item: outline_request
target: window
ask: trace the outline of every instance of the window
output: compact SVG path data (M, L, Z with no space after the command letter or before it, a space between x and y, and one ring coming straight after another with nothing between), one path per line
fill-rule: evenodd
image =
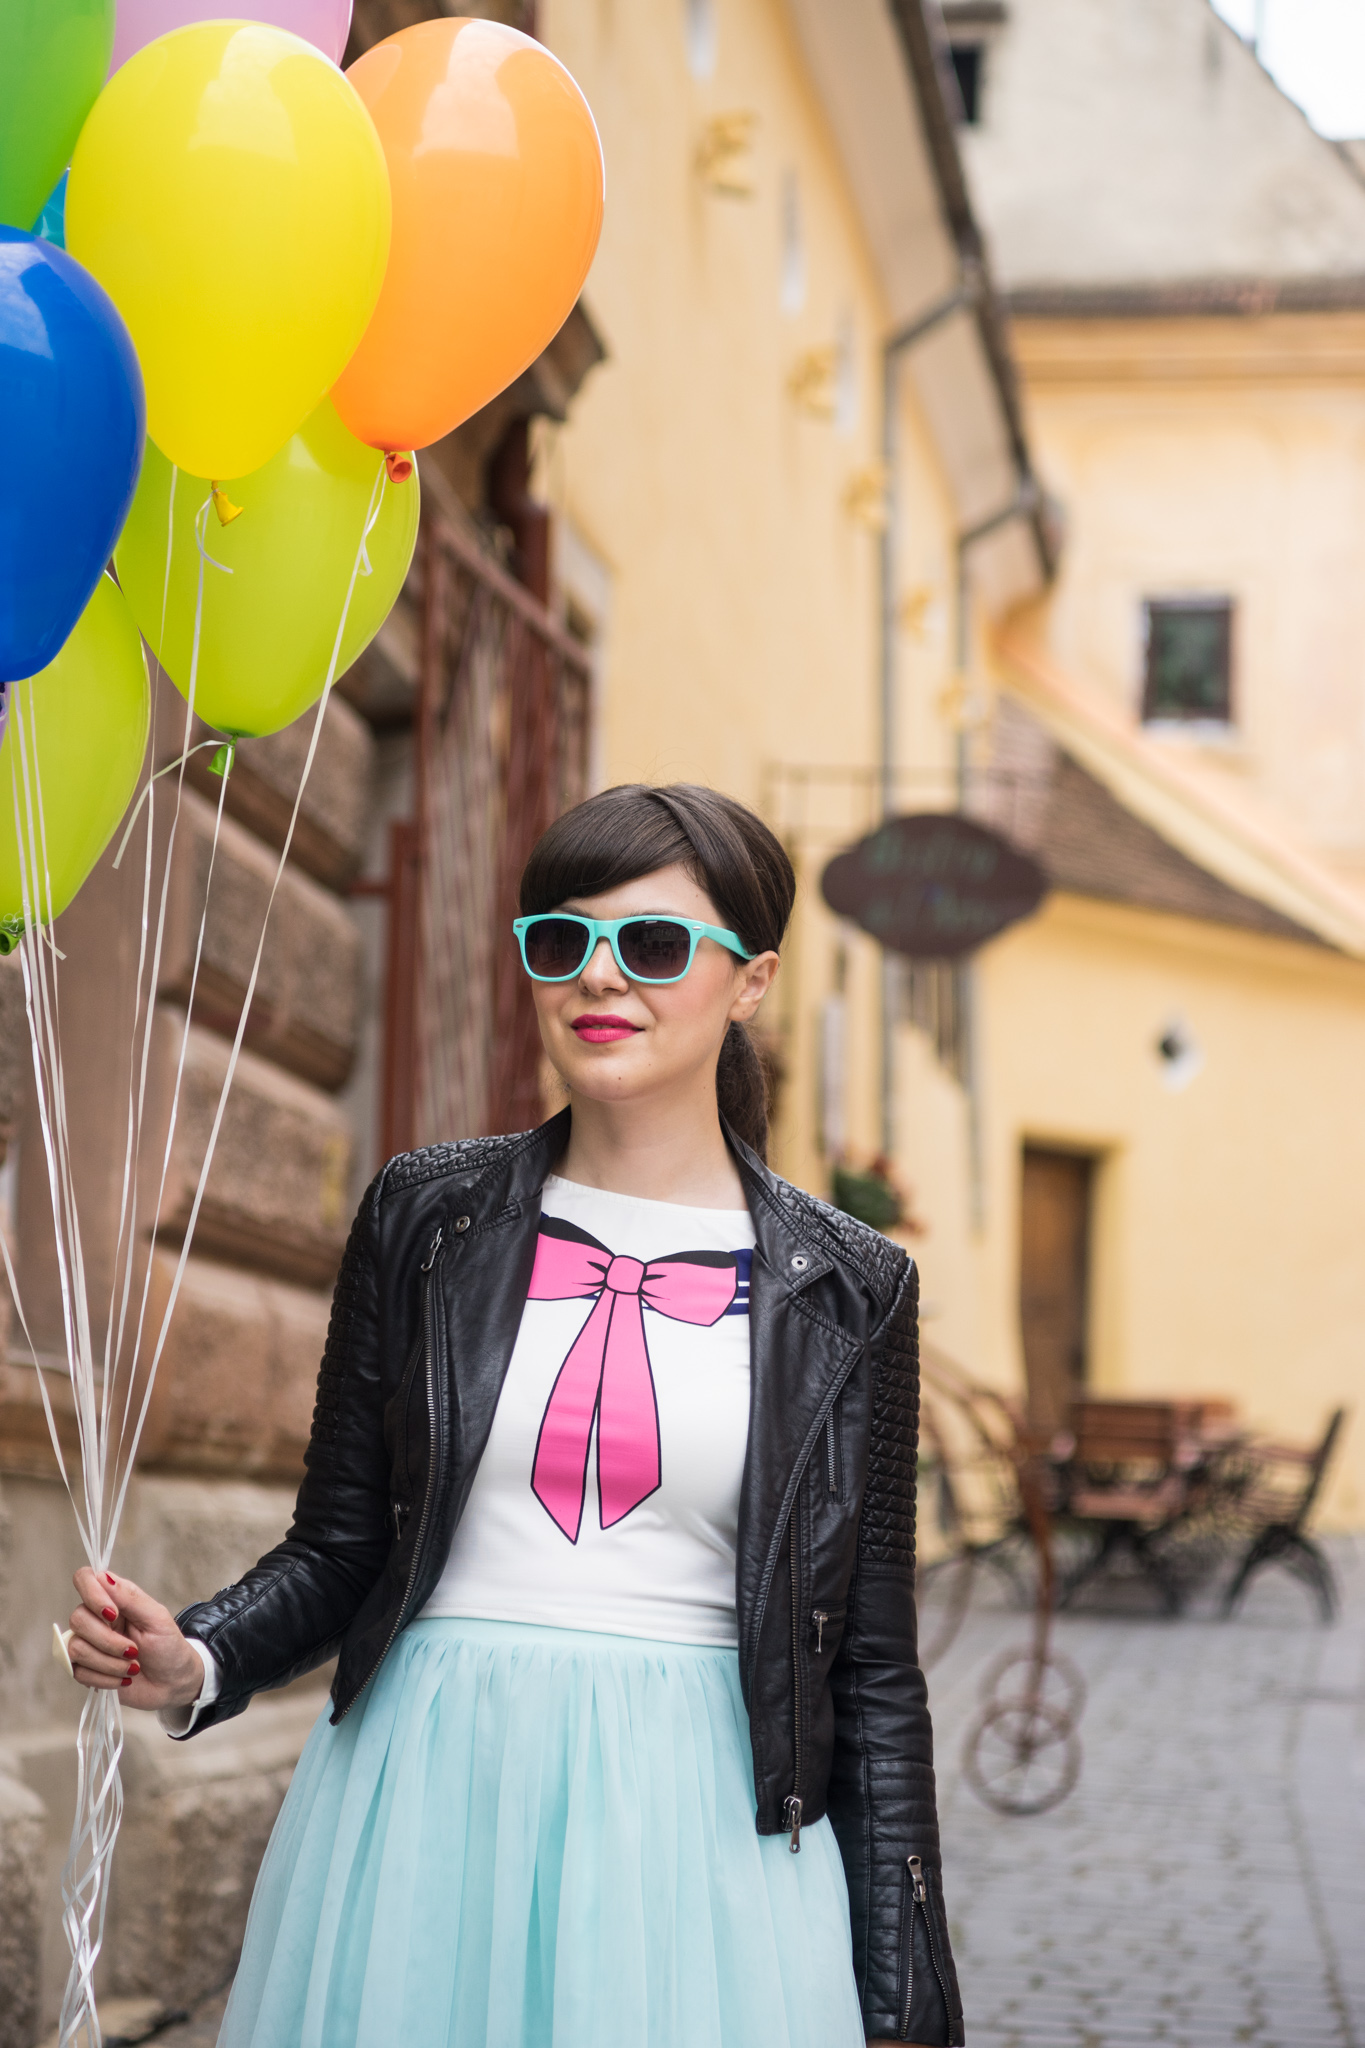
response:
M1144 721L1203 721L1225 723L1231 722L1231 601L1221 598L1145 602L1144 609L1145 648Z
M978 125L980 117L980 100L984 52L981 43L954 43L950 44L949 51L962 103L964 119L968 125Z

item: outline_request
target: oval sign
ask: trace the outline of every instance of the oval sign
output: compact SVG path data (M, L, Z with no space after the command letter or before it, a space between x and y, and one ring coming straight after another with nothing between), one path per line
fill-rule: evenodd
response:
M1005 928L1035 911L1047 891L1046 877L1036 862L1000 835L956 813L926 813L892 819L829 862L822 875L822 894L833 911L852 919L887 948L914 958L951 958L968 953Z

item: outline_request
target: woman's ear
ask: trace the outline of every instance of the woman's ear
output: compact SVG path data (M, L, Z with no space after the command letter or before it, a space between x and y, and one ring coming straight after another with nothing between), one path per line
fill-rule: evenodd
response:
M780 956L774 951L766 951L741 964L741 975L734 999L728 1012L729 1021L748 1023L771 986L780 965Z

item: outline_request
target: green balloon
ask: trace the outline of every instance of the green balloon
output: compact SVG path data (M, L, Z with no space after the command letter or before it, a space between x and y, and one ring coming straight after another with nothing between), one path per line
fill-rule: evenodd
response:
M148 645L183 695L189 696L201 564L195 521L206 545L194 709L210 726L233 737L264 736L293 723L321 694L384 458L349 434L327 398L268 464L231 484L226 526L206 505L211 485L177 470L149 440L137 493L115 553L117 574ZM377 519L364 547L371 573L356 573L336 673L340 676L375 635L400 591L413 554L421 505L415 465L405 482L386 481ZM174 531L167 581L167 527ZM175 474L174 519L169 499Z
M115 0L0 0L0 223L30 232L68 162L79 132L104 83L112 53L115 24Z
M146 749L150 719L150 695L144 654L136 624L120 589L104 574L56 659L30 679L12 685L9 717L0 751L0 953L11 952L23 931L23 893L19 856L19 833L28 849L28 803L33 805L33 834L51 881L51 916L59 915L70 903L110 841L137 787ZM40 922L48 921L47 884L40 880L37 897L29 874L30 904ZM29 796L25 794L23 759L29 764ZM24 758L17 753L20 725L24 734ZM42 836L39 841L39 791Z

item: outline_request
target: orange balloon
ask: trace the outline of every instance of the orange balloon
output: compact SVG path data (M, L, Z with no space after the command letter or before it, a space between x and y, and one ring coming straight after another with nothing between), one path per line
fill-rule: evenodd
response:
M341 419L356 437L382 450L424 447L451 431L513 381L549 343L575 304L597 246L605 200L601 145L587 102L565 67L541 45L509 27L483 19L424 20L376 44L347 71L348 78L375 122L388 164L393 198L392 237L385 281L371 322L332 395Z

